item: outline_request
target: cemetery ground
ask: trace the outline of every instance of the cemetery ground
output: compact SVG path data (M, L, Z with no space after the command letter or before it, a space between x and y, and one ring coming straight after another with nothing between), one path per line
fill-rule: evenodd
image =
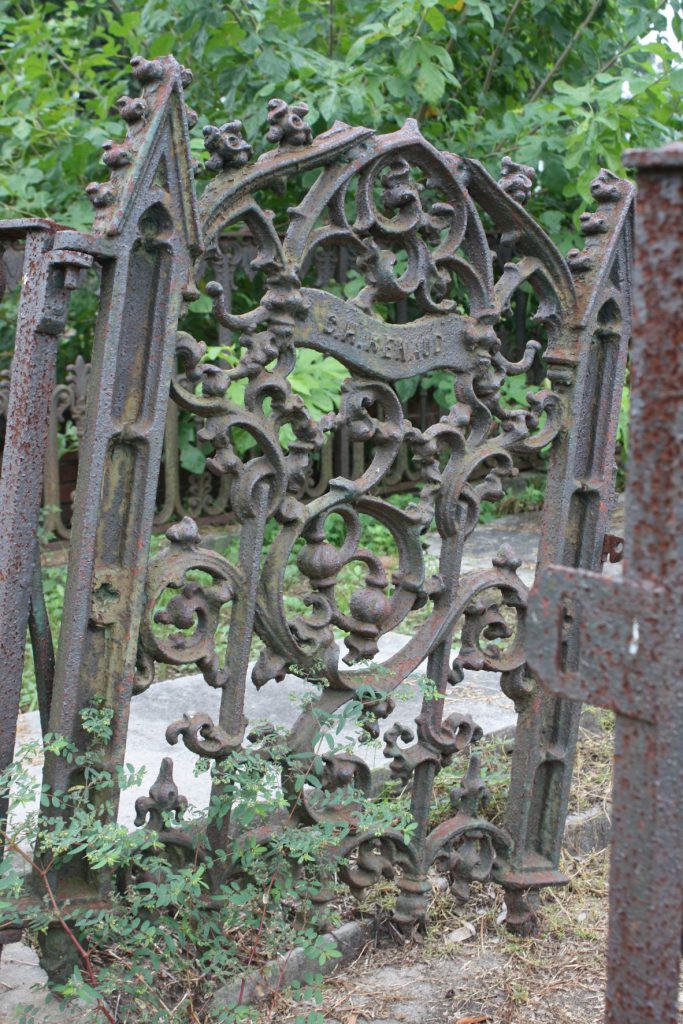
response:
M466 904L453 897L446 878L434 873L428 928L405 939L392 924L389 911L396 893L390 882L373 887L360 905L348 895L333 907L342 922L362 922L363 932L345 963L328 975L322 988L313 985L314 1001L288 988L287 953L276 967L265 996L244 1019L224 1014L236 995L234 983L221 990L184 963L158 980L170 1020L198 1024L248 1020L254 1024L290 1024L313 1021L365 1024L370 1022L490 1024L597 1024L602 1018L607 925L609 802L611 784L612 724L609 714L585 710L571 795L563 867L570 880L567 886L542 893L539 935L519 938L506 931L502 889L492 884L473 884ZM509 774L513 713L512 704L500 694L496 678L478 683L480 674L470 673L453 692L457 704L483 724L485 735L479 746L484 780L490 793L485 815L495 824L502 825ZM93 1008L65 1009L49 995L34 950L23 944L7 947L0 972L0 1024L14 1024L19 1006L31 1005L35 1024L84 1024L102 1019ZM536 553L538 515L507 516L479 527L472 538L471 569L488 563L501 545L513 540L522 560L521 572L531 583ZM154 687L133 706L141 721L131 726L129 756L132 763L156 765L165 751L162 732L158 751L152 749L150 724L159 716ZM463 765L457 760L437 777L431 825L449 816L449 791L460 782ZM244 947L243 962L250 964L251 990L262 988L259 972L273 961L254 944L254 935L246 929L236 938ZM165 703L177 701L179 715L187 700L207 689L200 677L187 677L164 684ZM302 684L289 676L276 692L283 698L278 714L296 714L292 701ZM192 771L179 760L183 788L198 807L207 794L191 787ZM303 988L319 966L307 960L295 974ZM406 720L419 711L419 693L414 709L410 700L396 711ZM38 736L37 712L23 716L25 729ZM612 529L621 529L621 507L612 520ZM132 795L123 794L130 805L123 817L132 815ZM605 571L618 574L622 566L607 565ZM139 1020L122 1012L120 1021Z
M607 713L584 711L562 868L571 880L565 888L544 891L540 908L540 932L534 937L513 936L505 929L502 891L493 884L473 884L467 904L455 900L444 877L434 875L428 930L404 939L392 924L389 909L394 893L390 884L372 890L361 905L348 897L338 909L343 920L364 922L367 938L350 960L331 974L311 1002L276 982L268 997L255 1005L248 1020L254 1024L295 1024L318 1012L327 1024L441 1024L599 1024L602 1012L607 925L607 898L609 807L613 725ZM25 945L8 946L0 973L0 1022L7 1024L20 1020L19 1007L31 1005L35 1021L41 1024L83 1024L100 1019L92 1008L63 1009L45 990L45 976L37 966L35 952ZM193 976L180 965L176 974L159 980L173 1020L202 1024L221 1019L221 993L211 992L210 980ZM487 810L495 823L503 811L510 737L492 735L483 741L490 792ZM455 779L446 768L438 784L434 820L446 814L447 794ZM255 956L252 974L263 966ZM254 937L244 934L246 946Z
M596 1024L602 1019L607 926L608 853L605 845L608 829L612 742L610 718L591 714L580 738L562 868L570 879L567 887L545 891L540 904L540 931L534 938L513 936L505 929L502 891L490 883L473 887L467 904L457 902L436 877L427 933L402 942L381 908L377 908L378 932L352 965L348 965L325 983L321 1008L327 1024L380 1024L486 1024ZM293 1024L302 1007L281 995L258 1018L259 1024Z

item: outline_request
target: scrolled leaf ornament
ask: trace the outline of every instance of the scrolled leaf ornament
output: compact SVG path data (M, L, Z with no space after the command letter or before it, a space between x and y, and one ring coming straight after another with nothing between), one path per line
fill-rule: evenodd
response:
M143 692L154 680L154 661L177 666L195 663L202 672L209 685L223 688L228 680L226 671L220 667L214 641L224 607L232 602L242 583L240 571L217 553L201 547L199 532L195 522L188 516L167 530L168 546L152 559L148 570L146 591L147 599L140 631L136 692ZM160 599L168 591L174 594L163 608L159 608ZM198 581L197 574L211 577L211 584ZM164 635L160 627L176 627Z
M408 926L425 916L431 864L445 865L461 895L471 879L489 877L513 854L511 836L487 822L476 748L482 729L465 714L443 714L448 691L472 672L497 672L503 690L529 718L536 704L534 685L525 670L524 638L527 591L514 550L503 549L489 568L465 572L468 544L488 502L500 500L520 465L550 448L561 467L572 459L566 431L573 389L589 375L580 366L579 339L591 315L594 288L616 293L625 271L598 274L603 254L624 211L625 184L604 171L591 186L599 209L581 220L585 248L564 257L526 207L535 185L535 169L505 157L498 183L476 160L439 150L423 138L414 119L385 136L338 122L314 137L306 104L274 99L267 105L267 149L254 160L239 119L203 129L211 176L199 202L209 268L245 232L254 253L247 271L256 298L238 311L231 307L228 279L203 283L222 336L230 338L230 358L210 359L202 338L179 331L171 395L178 406L198 419L209 472L219 478L240 543L235 563L201 546L195 525L187 520L168 534L169 544L151 563L141 636L139 690L152 682L154 661L198 665L208 684L222 689L219 720L197 712L168 727L169 743L182 742L195 753L221 762L243 746L248 686L267 710L271 691L290 671L310 683L310 698L275 755L264 732L258 754L282 765L281 788L294 822L345 830L343 878L357 894L384 878L396 880L400 893L396 919ZM369 765L356 752L317 753L321 725L354 700L362 729L371 740L382 740L392 775L411 793L415 832L409 840L390 827L378 836L363 831L361 810L371 793ZM127 179L126 159L144 135L165 65L136 64L145 106L125 96L119 106L130 132L123 149L107 148L113 180L92 198L105 213ZM331 408L320 414L297 380L302 350L338 361L348 373ZM399 397L403 384L436 372L452 391L449 406L438 421L421 427L410 420ZM430 833L430 801L434 777L445 765L470 758L447 822ZM341 440L359 455L308 502L301 496L321 457ZM395 692L402 683L412 689L425 660L429 682L416 723L394 722ZM379 495L401 459L409 467L416 493L403 508ZM329 284L329 254L341 249L353 270L353 290ZM532 337L513 338L513 318L522 306L533 311ZM304 773L323 770L318 785L296 786L282 746ZM233 841L227 817L206 841L224 852ZM226 664L216 656L217 627L230 619ZM591 466L555 488L566 497L578 480L591 489ZM287 188L289 206L274 214L266 197ZM600 323L600 343L609 346L618 332L612 319ZM437 561L425 551L425 532L438 533ZM378 532L391 555L376 550ZM547 374L548 386L525 385ZM212 799L225 798L217 781Z
M244 718L242 727L237 733L230 735L213 722L208 714L199 712L191 714L186 712L183 718L169 725L166 730L166 741L173 746L182 738L184 745L192 752L200 756L218 761L229 756L241 747L248 723Z

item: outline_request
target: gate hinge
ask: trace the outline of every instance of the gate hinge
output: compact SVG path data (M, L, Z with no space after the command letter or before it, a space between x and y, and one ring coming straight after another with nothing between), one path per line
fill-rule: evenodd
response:
M79 286L81 272L93 266L93 256L86 253L64 249L54 249L46 255L50 266L64 273L56 275L51 273L46 286L44 305L37 329L40 332L57 337L65 327L68 310L68 294Z

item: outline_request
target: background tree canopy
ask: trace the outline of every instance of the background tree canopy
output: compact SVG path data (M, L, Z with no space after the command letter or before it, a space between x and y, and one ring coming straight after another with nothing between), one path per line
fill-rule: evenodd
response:
M562 246L574 233L572 221L587 200L587 184L601 165L621 172L620 153L629 145L658 145L682 131L683 65L670 43L683 37L682 0L411 0L196 0L70 0L62 2L0 0L0 58L4 66L0 89L0 207L2 216L49 215L76 227L88 227L92 213L82 188L89 180L106 177L97 162L101 142L124 134L112 104L130 85L128 59L139 51L149 58L171 52L196 73L188 100L201 114L192 138L196 156L202 157L202 124L240 117L257 152L264 133L266 100L273 95L307 100L314 131L321 131L337 118L390 131L408 116L417 116L425 136L441 147L481 159L495 176L504 153L542 168L531 208Z
M565 253L578 239L578 216L590 200L588 184L602 165L622 175L621 154L626 147L658 145L682 133L683 0L381 0L135 0L0 0L0 218L44 214L76 228L88 228L93 215L83 186L108 175L98 159L102 142L125 134L114 104L119 95L134 90L128 61L137 52L151 58L171 52L196 74L187 99L201 114L191 142L196 157L204 158L202 126L239 117L257 154L265 145L266 103L271 96L306 100L315 133L339 119L389 132L410 116L417 118L426 137L440 147L480 159L495 177L505 153L540 170L529 207ZM302 354L292 384L317 416L335 401L345 370L331 358L309 365ZM96 300L93 290L72 297L70 323L59 348L60 375L77 354L89 355ZM452 400L452 380L439 372L402 384L401 397L406 400L419 384L447 408ZM205 458L194 442L195 426L186 416L181 423L181 462L185 469L200 472ZM0 371L8 365L13 348L14 310L7 300L0 311ZM204 315L211 304L203 295L189 316ZM625 442L629 394L625 391L621 442ZM212 326L204 323L200 335L210 342Z

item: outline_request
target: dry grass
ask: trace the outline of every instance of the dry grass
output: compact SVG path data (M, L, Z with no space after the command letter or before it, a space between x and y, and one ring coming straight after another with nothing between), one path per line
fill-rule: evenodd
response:
M489 884L474 886L468 904L458 903L436 878L427 933L402 944L391 927L384 926L376 943L325 985L321 1010L325 1020L351 1024L387 1020L419 1024L597 1024L602 1020L607 919L607 852L603 851L579 858L564 856L563 868L571 880L565 888L545 891L541 904L541 930L535 938L521 938L507 933L503 920L504 906L501 889ZM612 749L611 722L602 718L602 732L581 732L571 806L573 812L604 804L609 800ZM276 1024L305 1020L310 1009L281 996L276 1006L261 1010L259 1024ZM491 744L493 789L503 785L510 756L501 745ZM379 906L378 913L385 920L391 893L388 886L384 892L373 891L368 902ZM472 934L462 940L464 925ZM498 801L494 791L494 810Z
M542 902L542 929L534 939L509 935L500 919L504 907L500 890L491 885L478 886L467 905L457 905L448 893L435 893L427 935L401 945L386 932L374 947L367 949L355 964L326 983L322 1009L325 1019L351 1024L383 1020L420 1024L485 1024L597 1024L601 1020L606 932L607 855L603 852L578 860L566 860L563 866L572 880L565 889L547 891ZM283 1024L301 1019L302 1006L281 998L277 1007L263 1011L259 1021ZM454 941L450 935L467 924L473 927L474 935L465 941Z

